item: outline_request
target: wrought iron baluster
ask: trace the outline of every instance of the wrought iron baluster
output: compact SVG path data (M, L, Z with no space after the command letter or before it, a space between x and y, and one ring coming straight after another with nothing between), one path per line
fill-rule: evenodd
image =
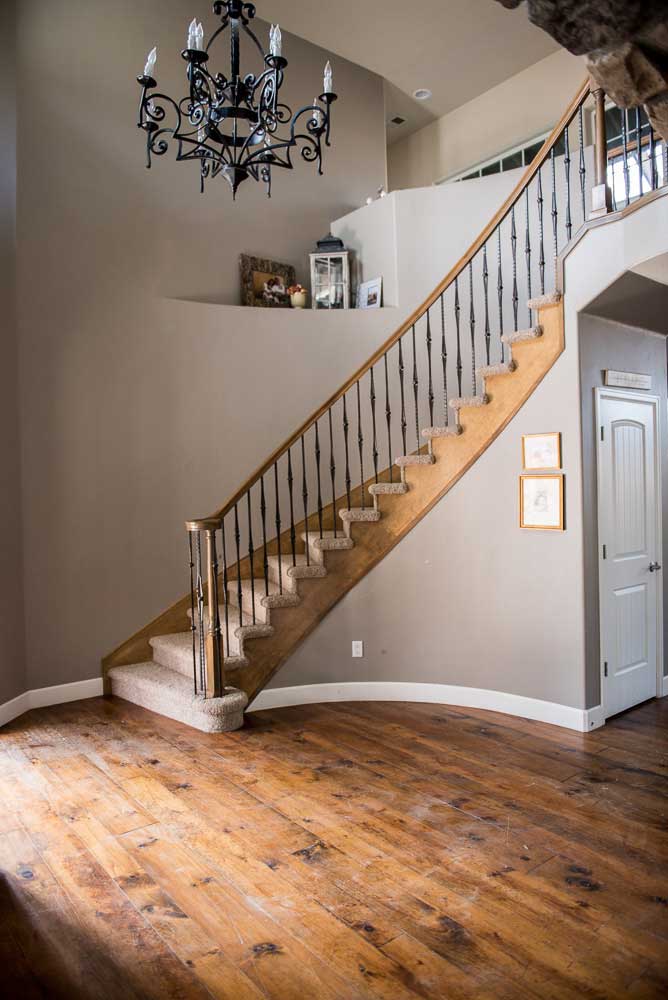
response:
M197 530L196 543L196 568L198 635L199 641L199 656L200 690L206 696L205 642L204 629L204 596L202 570L201 537L201 532Z
M317 508L319 531L319 536L321 540L323 536L323 509L322 502L321 479L320 459L321 457L318 420L315 420L315 453L316 463L317 485Z
M234 531L236 550L237 576L237 594L239 614L239 627L243 626L243 614L242 601L243 595L241 573L240 544L240 530L238 512L238 506L235 502L234 509Z
M376 403L375 381L373 365L370 370L370 401L372 420L372 432L373 436L372 447L372 455L374 471L374 482L378 483L378 459L379 455L378 451L377 438L376 413L375 407Z
M473 263L471 259L469 263L469 286L470 304L469 317L471 350L472 378L472 394L477 396L476 360L475 349L475 328L476 324L474 304L473 279Z
M502 266L501 235L501 228L502 222L497 228L497 290L499 323L499 337L501 348L501 361L504 362L505 352L505 346L503 340L504 330L503 307L503 291L504 287L503 283Z
M211 671L213 676L214 694L224 694L225 689L224 674L224 654L221 648L221 631L218 586L218 560L216 538L216 531L207 532L207 542L208 556L210 560L210 566L208 586L210 591L209 596L209 614L213 614L213 628L210 628L212 648L210 650L213 662Z
M414 398L414 412L416 439L416 445L418 451L420 447L419 409L418 398L418 385L419 387L416 349L416 337L415 324L412 325L412 347L413 369L412 379Z
M570 166L571 162L570 151L569 128L566 126L563 133L564 137L564 164L566 187L566 210L565 223L567 242L570 242L572 234L571 199L570 174Z
M387 353L383 354L384 368L385 392L385 410L387 434L388 456L388 462L390 481L393 482L393 463L391 432L391 411L389 391L389 385L388 364Z
M644 179L642 167L642 154L641 131L640 107L636 105L635 112L636 151L636 157L638 165L639 187L639 194L641 197L643 193Z
M223 567L223 600L225 628L225 644L223 652L224 656L226 651L228 658L230 654L229 627L229 594L228 590L229 582L228 567L226 545L225 518L223 517L221 524L222 547Z
M490 365L490 345L491 335L489 315L489 305L488 294L489 276L487 256L487 242L483 246L482 272L484 296L484 304L485 326L484 332L486 364Z
M302 433L300 442L301 446L302 470L302 497L304 514L306 566L310 565L309 531L308 524L308 493L305 452L305 443L304 436Z
M441 355L442 369L444 425L448 426L449 421L448 406L447 371L447 354L446 331L445 314L444 293L441 293L440 298L441 328Z
M544 203L542 183L542 168L539 167L537 175L537 198L539 231L539 271L541 295L545 295L545 258L544 235L544 218L543 213Z
M455 287L454 306L456 330L456 371L458 387L458 396L461 397L462 393L462 375L463 369L461 351L460 324L460 310L459 292L458 277L455 277Z
M511 211L511 246L512 268L512 303L514 326L514 330L518 330L518 300L517 267L517 236L515 212L514 204Z
M343 427L344 437L345 459L345 484L348 510L351 508L351 480L349 458L349 443L348 439L349 425L347 410L346 395L344 392L343 399Z
M627 207L630 202L629 168L628 163L628 148L627 119L626 110L621 108L621 129L623 153L623 170L624 180L625 200Z
M287 456L288 460L287 465L287 475L289 499L290 517L290 540L292 560L292 566L296 566L296 536L294 512L293 486L294 480L291 453L291 448L288 448Z
M529 190L528 184L525 190L525 211L526 215L525 226L525 255L527 279L527 294L528 302L532 297L531 253L530 230L530 213ZM528 321L530 327L531 325L531 310L528 308Z
M558 256L558 212L556 186L556 168L555 151L553 146L550 151L551 176L552 194L552 202L551 213L553 232L553 242L554 260L555 270Z
M407 454L407 447L406 432L407 424L405 408L404 379L404 372L403 349L402 344L403 336L399 340L399 345L398 366L400 382L401 408L401 429L403 448L403 455Z
M361 508L365 509L364 471L363 458L363 437L361 413L361 406L360 385L359 380L356 383L357 426L357 434L360 474L361 498Z
M198 694L197 669L196 633L197 627L195 615L195 605L196 601L195 592L195 569L192 532L188 530L189 560L190 582L191 612L191 623L190 627L191 631L192 647L193 673L194 694Z
M282 565L281 538L281 523L278 478L278 467L277 462L274 462L274 478L275 500L275 517L277 548L278 571L279 585L279 594L283 594Z
M336 466L334 453L333 434L332 413L331 406L328 410L328 424L329 434L330 456L329 468L330 472L331 490L333 513L333 526L334 538L337 538L337 523L338 515L336 507L336 495L335 482Z
M651 122L649 124L649 145L650 167L650 179L651 189L654 190L657 186L658 182L657 177L655 140L654 131Z
M250 489L246 493L247 499L248 544L248 555L250 567L251 605L252 603L252 624L256 624L254 565L254 553L252 529L251 498Z
M265 590L265 596L269 596L268 560L266 526L266 503L264 483L264 476L260 476L260 507L262 527L263 551L263 571Z
M434 423L434 396L432 370L432 338L430 318L430 309L427 309L426 341L428 366L428 393L429 423L431 427Z
M579 150L579 173L583 222L586 222L587 215L586 210L586 164L584 146L583 106L581 103L578 109L578 128Z

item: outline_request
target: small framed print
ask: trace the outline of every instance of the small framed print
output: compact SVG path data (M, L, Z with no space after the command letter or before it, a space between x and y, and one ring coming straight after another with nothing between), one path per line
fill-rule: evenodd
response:
M564 478L562 474L554 475L520 475L520 528L564 531Z
M523 468L527 470L542 470L547 471L560 470L562 465L561 448L561 436L560 432L523 435L522 440L522 460Z
M357 293L357 308L362 309L380 308L381 304L382 290L382 278L378 278L360 284Z

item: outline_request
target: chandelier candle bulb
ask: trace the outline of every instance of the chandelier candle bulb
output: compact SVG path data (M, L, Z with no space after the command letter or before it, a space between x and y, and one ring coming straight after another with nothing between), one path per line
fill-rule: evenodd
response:
M333 89L333 76L331 64L328 59L324 71L324 94L331 94Z
M146 62L144 69L144 77L152 77L156 62L157 58L157 48L153 47L151 51L148 54Z
M197 23L196 18L193 18L189 25L188 30L187 43L186 48L189 50L195 50L197 47L196 43L197 39Z
M272 23L270 30L270 55L275 58L280 58L282 54L282 36L279 24L274 26Z

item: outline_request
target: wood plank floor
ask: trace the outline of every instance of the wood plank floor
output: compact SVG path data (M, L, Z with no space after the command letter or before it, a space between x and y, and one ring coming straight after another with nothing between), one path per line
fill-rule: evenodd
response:
M10 998L204 998L305 1000L371 998L655 998L668 996L668 700L647 703L586 736L493 713L422 705L348 704L304 707L252 714L245 730L229 735L204 735L118 700L96 699L29 713L0 731L0 995Z

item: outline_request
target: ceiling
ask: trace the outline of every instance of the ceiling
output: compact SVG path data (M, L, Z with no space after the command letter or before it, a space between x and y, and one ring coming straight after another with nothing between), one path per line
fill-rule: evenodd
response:
M388 119L396 115L406 118L405 125L388 128L388 139L391 143L467 102L555 51L559 47L546 33L530 24L524 9L506 10L495 0L340 0L326 4L309 0L267 0L260 12L265 20L278 21L288 31L379 74L386 79L386 110ZM420 103L410 96L418 87L432 90L432 100Z

